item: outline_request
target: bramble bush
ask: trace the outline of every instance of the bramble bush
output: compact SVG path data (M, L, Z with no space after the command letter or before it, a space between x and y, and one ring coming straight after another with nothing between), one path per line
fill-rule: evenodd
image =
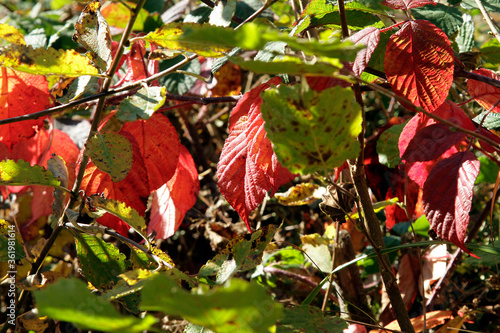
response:
M0 178L2 205L0 265L2 280L2 331L209 332L335 332L459 330L494 332L498 325L498 231L496 202L499 182L500 79L495 73L500 63L500 36L493 13L500 11L500 2L475 0L293 1L178 1L150 0L91 2L60 0L34 2L18 0L0 4L0 107Z

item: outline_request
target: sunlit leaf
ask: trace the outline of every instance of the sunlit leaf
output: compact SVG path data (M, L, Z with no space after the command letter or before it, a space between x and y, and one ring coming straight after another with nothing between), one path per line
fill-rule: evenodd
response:
M169 315L181 316L192 323L203 326L221 333L244 332L264 332L282 316L282 306L274 301L266 292L264 288L255 283L237 279L233 279L223 286L219 286L205 294L191 294L182 288L173 280L159 274L146 282L142 291L142 297L141 309L152 311L161 311Z
M104 73L110 66L112 61L111 46L111 35L108 24L106 22L100 11L101 5L98 0L94 0L85 7L75 25L76 32L73 37L73 40L83 45L90 53L97 67Z
M262 115L265 121L266 132L274 145L278 160L292 172L299 172L305 174L340 166L347 158L356 158L359 151L359 145L356 139L361 131L361 114L359 106L355 101L352 90L339 87L330 88L318 93L312 90L301 91L301 85L289 86L282 85L278 88L270 89L262 94L263 103L262 108Z
M181 144L180 149L179 161L174 175L168 182L153 193L151 206L150 221L148 225L148 235L155 231L156 233L156 239L164 239L173 235L180 226L186 213L196 202L197 198L196 196L200 188L198 177L198 173L192 157L185 147Z
M467 82L467 87L471 96L484 108L488 110L492 109L492 111L497 113L500 112L500 107L499 103L500 97L500 89L491 85L487 83L478 81L470 78ZM473 73L497 80L500 80L500 77L490 70L484 68L473 71Z
M133 95L122 101L119 106L117 116L121 121L133 121L138 118L147 119L166 102L166 91L165 87L143 87Z
M122 135L115 133L97 133L87 140L85 154L89 155L96 166L101 170L109 174L113 182L117 182L122 180L126 177L132 166L132 161L133 155L131 143Z
M25 45L24 35L20 32L14 27L3 23L0 23L0 39L3 39L12 44Z
M313 202L323 197L318 192L322 192L317 184L309 183L302 183L291 187L287 192L283 193L276 193L275 196L282 205L290 206L301 205L305 205Z
M228 1L224 1L218 2L212 11L210 15L209 24L216 26L228 27L234 14L236 9L236 5L237 1L235 0L230 0Z
M0 119L6 119L37 112L46 108L50 104L47 80L42 76L29 74L16 71L6 68L0 68ZM15 144L25 142L30 138L37 134L37 129L43 128L43 118L39 118L0 126L0 142L6 145L7 148L10 152ZM25 160L32 160L24 156Z
M384 63L387 77L395 93L408 99L417 106L421 106L430 113L442 104L448 95L448 91L452 84L454 67L453 52L448 37L438 28L428 21L422 20L407 21L399 31L392 35L388 44Z
M98 75L97 69L93 66L88 58L81 55L74 50L66 50L50 48L34 48L30 46L22 45L12 45L9 47L0 48L0 66L7 67L24 72L41 75L58 75L72 77L77 77L83 75Z
M393 9L399 9L408 10L412 8L415 8L424 6L428 4L435 4L437 3L432 0L385 0L381 3Z
M253 89L243 97L232 111L229 121L229 135L224 145L217 168L217 174L219 189L226 199L242 218L250 232L250 212L256 208L264 199L268 191L274 194L280 186L295 177L279 163L270 141L264 128L264 123L260 111L262 101L259 95L262 91L269 88L271 84L280 84L280 77L275 77L268 82Z
M146 239L146 224L144 218L134 209L130 207L125 203L111 199L107 199L102 197L98 195L91 195L89 199L92 209L103 210L117 217L121 220L125 222L140 234Z
M96 236L84 234L75 234L76 242L76 247L78 258L82 272L86 279L95 287L101 290L107 289L113 286L119 280L118 275L126 271L127 267L125 260L127 258L113 245L105 242Z
M353 64L353 72L359 77L368 64L373 53L377 47L380 40L380 30L376 28L372 27L368 27L353 35L348 39L356 44L364 45L366 48L359 51Z
M49 170L37 165L31 166L28 162L21 160L17 162L10 160L0 161L0 185L46 185L54 187L59 186L60 182Z
M424 19L429 21L438 27L448 36L452 36L456 33L463 22L462 13L458 7L452 6L447 5L439 3L433 3L425 6L413 9L412 12L413 16L417 19Z
M45 289L33 292L37 308L41 316L47 316L53 319L74 323L78 327L90 329L101 330L108 332L120 332L129 333L143 331L149 329L156 321L155 317L148 315L142 319L131 316L126 316L119 314L111 304L102 300L96 295L91 293L84 282L75 278L70 279L60 279L54 284L49 286ZM66 295L66 297L61 297L61 295ZM81 306L86 304L90 306Z

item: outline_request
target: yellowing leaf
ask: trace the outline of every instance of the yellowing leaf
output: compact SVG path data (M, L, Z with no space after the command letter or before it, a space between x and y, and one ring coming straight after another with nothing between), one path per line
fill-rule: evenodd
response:
M167 48L173 50L182 50L196 53L202 56L209 57L220 57L230 50L230 48L216 47L210 46L211 42L208 38L204 44L196 42L186 42L178 39L183 34L184 28L189 27L195 28L201 26L197 24L177 23L171 23L173 24L168 24L160 28L144 37L145 40L156 43L161 47Z
M12 44L25 45L25 42L24 37L16 28L9 25L0 23L0 38L5 40Z
M266 133L275 146L275 152L281 164L293 173L301 173L305 174L340 166L347 159L357 157L359 150L359 144L356 139L361 131L362 120L360 106L355 102L352 90L338 86L318 92L312 90L302 91L300 85L290 86L281 85L279 88L271 89L264 91L261 96L263 102L261 110L265 123Z
M90 195L89 200L91 207L97 209L98 213L101 209L102 210L116 216L125 222L142 236L147 241L146 232L146 224L144 218L134 209L126 205L125 203L111 199L107 199L102 197L98 195Z
M101 170L109 174L113 182L117 182L122 180L126 177L132 166L133 158L132 146L129 140L123 136L117 133L98 133L89 139L86 145L85 153L89 155L96 166Z
M10 47L0 48L0 66L7 67L17 70L34 74L43 75L56 75L72 77L77 77L83 75L98 75L98 71L91 63L89 59L81 55L74 50L56 50L52 48L39 48L35 49L30 46L20 45L11 45Z
M307 183L302 183L304 184L299 184L292 187L285 193L276 193L275 196L282 205L293 206L301 205L305 205L313 202L317 200L322 198L319 192L324 192L324 187L322 191L318 191L319 187L317 184Z
M96 0L88 4L84 9L75 25L76 32L73 36L73 40L83 45L90 53L90 54L98 68L105 72L110 66L112 61L111 48L111 35L108 24L106 22L100 11L101 6L98 0Z
M20 160L16 162L12 160L5 160L0 162L0 185L7 185L11 186L16 185L43 185L57 187L60 185L59 180L49 171L39 165L31 166L27 161Z
M47 161L47 166L54 176L58 178L61 183L61 186L68 187L69 177L68 172L65 161L58 155L55 155ZM64 203L65 193L60 189L54 189L53 195L55 200L52 204L52 209L57 220L62 216L64 208Z

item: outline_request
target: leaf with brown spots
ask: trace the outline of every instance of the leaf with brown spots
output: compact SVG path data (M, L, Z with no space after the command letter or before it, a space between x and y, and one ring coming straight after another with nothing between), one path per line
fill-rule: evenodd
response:
M307 174L322 170L328 170L339 166L347 159L357 157L360 149L356 139L361 131L362 120L360 107L355 101L353 91L339 86L317 92L313 90L301 91L301 85L289 86L282 85L278 88L270 89L262 94L263 103L261 111L265 122L266 131L274 145L279 161L292 172Z

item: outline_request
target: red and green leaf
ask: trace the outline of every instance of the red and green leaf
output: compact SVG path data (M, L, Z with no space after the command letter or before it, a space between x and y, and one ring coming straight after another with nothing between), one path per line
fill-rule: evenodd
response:
M229 136L224 145L217 168L217 173L219 189L226 199L242 218L251 232L249 215L263 200L269 190L273 195L281 185L294 178L291 173L280 165L273 150L271 141L267 137L260 111L262 100L259 96L262 91L269 89L271 85L280 83L281 79L277 77L252 90L243 97L232 111L229 121Z
M420 106L429 112L433 111L443 103L447 96L453 80L454 63L453 58L453 52L448 37L438 28L430 22L423 20L407 21L398 32L393 35L388 43L384 62L387 78L395 93L410 100L415 106Z

